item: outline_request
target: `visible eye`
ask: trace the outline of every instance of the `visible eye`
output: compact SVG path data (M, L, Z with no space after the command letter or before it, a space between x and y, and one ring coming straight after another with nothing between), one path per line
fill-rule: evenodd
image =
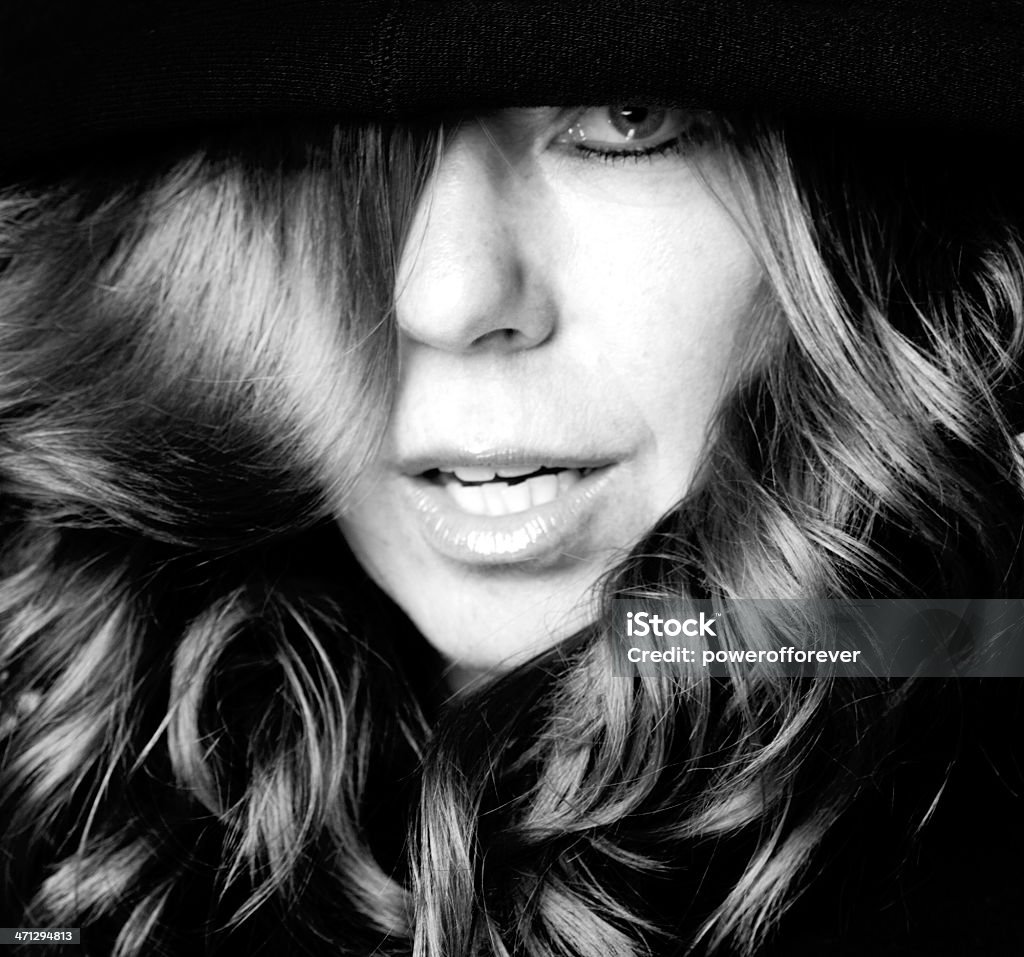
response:
M553 141L555 145L566 147L579 154L612 161L627 159L637 160L676 151L708 138L714 128L713 116L707 112L649 105L615 105L588 108L579 113L570 127Z

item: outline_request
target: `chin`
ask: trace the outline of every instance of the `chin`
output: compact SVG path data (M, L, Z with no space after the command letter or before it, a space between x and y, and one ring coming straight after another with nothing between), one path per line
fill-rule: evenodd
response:
M533 581L520 582L482 583L475 588L465 585L424 589L416 594L396 594L385 586L428 643L454 668L493 672L508 670L570 638L597 618L597 604L593 586L598 576L590 574L576 580L551 582L545 587Z

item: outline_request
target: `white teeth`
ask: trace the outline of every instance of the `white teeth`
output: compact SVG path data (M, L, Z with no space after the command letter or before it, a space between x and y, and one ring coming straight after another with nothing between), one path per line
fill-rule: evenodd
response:
M553 474L546 474L535 478L527 479L523 484L528 488L533 506L535 507L543 505L554 500L558 494L558 476Z
M460 509L468 513L476 515L499 516L518 513L547 504L565 493L582 479L581 471L577 469L566 469L554 474L544 474L510 485L506 482L496 481L487 481L482 484L465 485L451 474L442 485Z
M511 478L525 476L537 471L540 466L530 466L532 467L509 468L503 468L496 470L499 477Z
M508 487L503 483L489 483L482 486L487 514L494 516L507 515L509 511L506 505L505 498L501 491L502 487Z
M451 495L458 506L468 513L482 515L487 513L482 486L465 486L456 481L451 481L444 484L449 495Z
M568 469L559 472L557 475L558 483L558 495L562 495L580 481L582 477L581 471L577 469Z
M443 487L463 511L476 515L499 516L518 513L547 504L567 492L583 478L580 469L566 469L526 479L511 485L506 482L494 481L494 473L484 469L459 469L453 474L442 475ZM488 475L489 479L466 478L466 473ZM464 485L460 479L465 481L482 482L481 484Z
M508 508L509 513L515 513L528 510L531 506L531 500L530 493L527 487L528 482L522 482L511 486L503 483L497 487L503 488L503 496Z
M484 467L461 467L453 470L455 476L461 481L474 483L492 481L496 475L496 470Z

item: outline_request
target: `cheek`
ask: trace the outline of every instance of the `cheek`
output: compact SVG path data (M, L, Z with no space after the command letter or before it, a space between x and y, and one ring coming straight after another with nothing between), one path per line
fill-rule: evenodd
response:
M696 215L620 216L617 230L592 231L590 241L579 245L571 297L571 320L591 338L595 372L654 440L644 464L654 518L675 504L693 480L714 414L742 365L749 335L754 328L763 272L749 246L726 213L715 202L709 211Z
M600 344L601 355L615 358L614 365L627 375L631 392L654 397L685 391L691 403L699 396L719 396L738 363L742 342L752 323L762 272L750 248L727 214L711 199L710 208L702 213L673 210L663 214L622 212L612 228L592 222L580 234L562 291L568 317Z

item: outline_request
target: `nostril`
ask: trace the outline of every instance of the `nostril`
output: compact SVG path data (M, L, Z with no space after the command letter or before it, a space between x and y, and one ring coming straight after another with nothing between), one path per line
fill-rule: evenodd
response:
M471 344L475 348L495 347L501 349L514 349L518 347L529 347L533 341L532 337L522 330L507 327L483 333Z

